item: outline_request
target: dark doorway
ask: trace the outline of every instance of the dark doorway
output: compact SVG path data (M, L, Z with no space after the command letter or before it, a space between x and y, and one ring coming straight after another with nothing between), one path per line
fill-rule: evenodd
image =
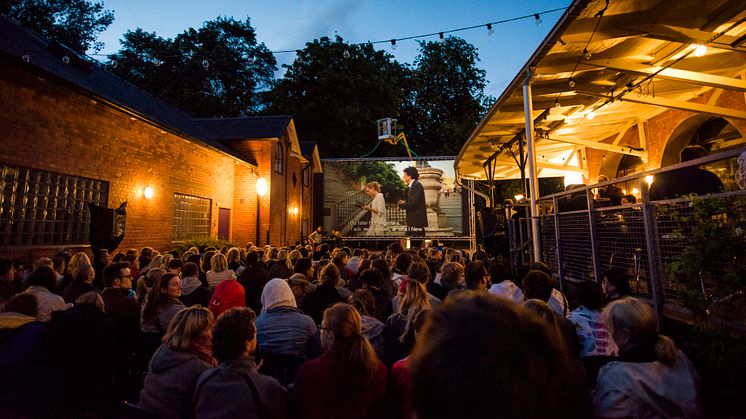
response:
M229 240L230 232L230 214L231 210L227 208L219 208L218 231L218 239Z

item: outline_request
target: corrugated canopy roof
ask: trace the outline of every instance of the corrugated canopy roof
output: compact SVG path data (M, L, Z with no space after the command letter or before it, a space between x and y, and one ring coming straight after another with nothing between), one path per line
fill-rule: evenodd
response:
M463 146L455 163L458 175L479 180L488 179L484 167L489 158L494 160L494 179L521 177L511 151L517 155L517 144L525 129L523 83L529 68L535 68L532 89L533 116L537 135L537 167L540 176L562 176L570 172L586 173L576 150L585 147L640 156L644 161L647 157L646 150L619 146L615 144L624 132L638 120L647 120L669 109L678 109L746 120L746 112L692 101L710 89L728 89L746 93L746 3L742 0L633 0L579 1L573 2L541 45L482 120ZM703 45L706 49L705 56L699 56L696 45ZM591 119L586 116L591 112L596 116Z

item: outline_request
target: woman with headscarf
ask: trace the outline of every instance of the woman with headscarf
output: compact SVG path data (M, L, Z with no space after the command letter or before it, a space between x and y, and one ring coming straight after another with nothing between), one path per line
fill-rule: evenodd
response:
M294 294L286 281L275 277L266 284L261 296L262 310L256 321L258 351L262 353L289 355L310 359L318 356L321 352L321 347L318 330L312 318L304 314L297 308Z

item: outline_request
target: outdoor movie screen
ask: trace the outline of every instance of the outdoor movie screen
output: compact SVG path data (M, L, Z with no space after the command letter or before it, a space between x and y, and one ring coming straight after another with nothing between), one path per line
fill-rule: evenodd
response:
M339 230L344 237L358 237L383 238L403 236L444 237L468 237L468 193L455 183L454 159L417 157L415 161L386 159L328 159L323 161L324 197L324 230L329 233L333 229ZM404 178L404 169L413 165L417 170L419 177L409 188Z

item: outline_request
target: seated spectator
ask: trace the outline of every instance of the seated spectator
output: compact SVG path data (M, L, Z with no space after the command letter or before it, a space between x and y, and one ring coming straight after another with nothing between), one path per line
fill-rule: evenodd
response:
M277 254L277 260L268 270L270 278L281 278L287 280L294 272L291 264L288 258L288 252L285 250L280 250Z
M169 324L163 342L153 356L144 383L144 387L140 394L138 406L156 416L165 419L171 418L176 419L191 417L194 415L194 392L197 380L203 372L218 365L212 354L211 344L213 321L213 315L207 308L197 307L189 307L178 312Z
M197 381L194 402L196 419L225 418L252 418L281 419L288 416L288 395L277 380L258 373L253 354L257 347L256 330L254 326L255 314L251 309L243 307L229 309L218 317L213 330L212 345L214 356L220 363L218 368L204 371Z
M70 378L68 392L72 395L71 406L79 412L79 417L95 417L111 415L116 402L124 400L124 394L119 391L116 371L119 366L113 360L112 354L118 353L118 343L115 324L111 318L103 312L104 304L100 296L94 290L78 297L70 309L52 313L51 318L43 332L40 344L40 358L43 365L61 370Z
M316 324L310 316L304 314L297 308L294 296L287 282L283 279L275 278L267 283L262 294L262 301L263 311L256 320L258 350L263 353L268 353L288 355L310 359L318 356L321 352L321 347L318 330Z
M368 259L360 259L359 263L353 264L356 268L353 275L348 278L346 287L352 292L362 288L362 284L360 280L360 276L363 272L371 267L371 261ZM348 270L350 265L348 261ZM359 248L355 250L360 250Z
M557 314L550 308L546 302L538 299L527 299L523 304L524 307L546 321L551 327L562 339L570 350L573 355L577 355L580 348L575 332L574 325L565 318Z
M5 257L0 257L0 310L2 310L4 305L15 295L19 292L19 284L16 280L16 270L12 260Z
M400 286L404 278L407 274L409 266L412 262L412 255L409 253L402 253L397 255L394 261L392 272L393 271L391 279L395 282L397 288Z
M653 310L646 302L629 297L609 303L602 313L619 350L619 361L612 361L602 367L598 375L598 383L593 395L595 412L598 417L671 417L690 418L701 417L700 402L700 383L698 375L692 364L669 337L658 334L657 320Z
M211 260L211 270L206 273L207 280L210 290L214 290L219 283L226 280L237 279L236 273L232 270L228 269L227 262L227 258L221 253L216 253Z
M631 289L629 283L630 276L627 273L626 269L622 268L610 268L604 275L602 281L602 289L605 295L606 303L611 302L622 298L631 294Z
M575 327L576 334L581 348L579 354L580 358L592 356L616 356L617 348L601 315L604 302L604 297L600 285L594 281L583 281L577 285L576 291L579 307L568 314L568 319Z
M136 301L128 296L132 286L132 277L128 262L116 262L105 267L103 271L103 280L105 287L101 294L105 307L106 313L114 322L117 329L117 334L119 342L120 363L125 364L136 348L140 333L140 308Z
M373 312L367 313L377 319L381 322L385 322L392 313L393 315L393 309L391 301L386 293L382 289L384 278L383 274L378 269L365 269L360 276L360 280L363 289L367 290L371 294L374 299L374 303L372 307Z
M493 294L500 297L505 298L518 304L522 304L524 300L524 296L522 290L510 279L510 271L507 266L494 262L489 265L490 276L492 285L490 287L488 291Z
M568 315L569 309L569 304L564 294L557 288L557 284L552 275L552 270L546 263L540 262L533 262L530 267L531 270L538 270L544 272L550 279L550 283L552 287L550 298L546 301L549 306L555 313L564 318Z
M363 335L367 338L379 359L384 359L385 344L383 336L383 332L385 325L379 320L371 315L375 310L376 302L371 292L366 289L359 289L353 293L348 302L357 310L361 317Z
M148 294L143 305L141 315L141 329L143 333L155 333L163 336L172 318L186 306L178 299L181 295L181 279L175 274L167 273L160 277Z
M441 272L439 282L439 284L430 282L427 285L428 292L442 301L444 301L451 292L462 288L464 281L464 267L460 264L456 262L447 262L441 266L440 270Z
M315 288L309 282L304 274L300 273L294 273L287 281L295 298L297 307L301 306L305 298L305 296L308 292L312 292Z
M192 262L188 262L182 266L181 271L182 279L181 283L182 293L179 298L186 307L198 305L206 308L210 303L211 297L212 296L209 288L203 286L199 278L199 269L198 265Z
M81 264L75 268L72 274L72 282L63 289L62 296L65 302L69 304L73 303L79 296L91 291L95 290L93 284L95 276L95 270L91 265Z
M545 323L517 305L485 293L461 293L451 297L441 306L430 313L410 361L415 410L418 418L559 418L578 419L591 417L590 400L583 376L575 360Z
M221 282L214 290L210 303L208 307L213 313L216 318L225 311L234 307L245 307L245 290L241 284L239 284L237 280L226 280Z
M321 285L317 286L316 290L305 297L302 308L303 312L307 314L318 324L321 322L323 311L327 308L338 302L343 302L345 301L338 291L339 276L339 272L337 268L334 264L330 263L323 268L320 273Z
M247 256L246 263L246 267L242 272L239 279L239 283L244 286L246 298L246 306L250 308L256 313L260 313L262 309L261 302L262 291L265 285L271 278L265 265L260 259L260 254L256 251L251 251Z
M409 355L415 343L414 326L422 315L432 308L425 288L425 284L414 280L409 280L403 283L404 290L405 289L397 310L386 322L384 332L386 358L383 360L389 365Z
M398 286L394 280L391 279L393 274L389 268L388 264L385 260L381 259L376 259L371 261L371 268L375 269L379 271L383 274L383 281L381 289L388 297L390 300L396 296L398 290Z
M465 285L465 289L471 291L486 292L490 282L490 275L487 269L485 262L481 261L475 261L467 264L465 268L464 277Z
M172 273L174 273L181 276L181 270L184 264L182 260L174 258L168 262L168 264L166 267L167 272Z
M386 397L388 376L386 368L377 358L370 344L362 334L361 327L361 319L357 311L349 304L339 303L325 310L322 323L322 342L325 352L321 357L310 361L301 366L296 379L293 395L298 409L298 417L311 419L344 418L376 418L385 417L387 410Z
M401 278L406 278L401 284L409 280L414 280L421 283L425 288L429 303L432 308L442 303L441 300L437 297L427 292L427 284L429 283L430 277L429 269L424 262L419 261L417 262L412 262L408 268L407 275ZM392 299L392 309L395 311L399 304L400 295L405 290L400 286L398 295Z
M137 282L136 289L136 294L139 304L143 305L147 296L153 288L154 284L160 280L160 278L167 272L161 268L152 268L147 270L145 274L141 275Z
M11 298L5 306L0 318L0 367L4 368L19 366L30 363L37 350L44 324L36 320L38 305L36 298L29 294L18 294Z
M51 317L51 313L55 311L65 310L67 307L62 297L53 293L57 290L57 276L55 271L50 266L42 266L35 270L31 275L29 279L29 286L24 292L32 295L37 298L38 305L37 320L41 322L48 322Z

